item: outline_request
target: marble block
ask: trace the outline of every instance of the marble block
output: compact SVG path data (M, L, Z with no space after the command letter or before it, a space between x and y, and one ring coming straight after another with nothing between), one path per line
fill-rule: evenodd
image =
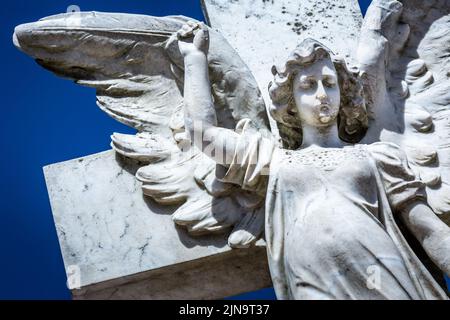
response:
M79 274L79 288L69 281L69 286L75 299L214 299L251 291L271 286L264 243L262 241L251 249L231 249L227 244L227 234L211 235L193 237L172 222L171 214L177 207L163 207L142 195L141 184L134 175L139 166L139 162L123 158L110 150L81 158L54 164L44 167L44 172L61 249L68 276L72 276L75 269Z

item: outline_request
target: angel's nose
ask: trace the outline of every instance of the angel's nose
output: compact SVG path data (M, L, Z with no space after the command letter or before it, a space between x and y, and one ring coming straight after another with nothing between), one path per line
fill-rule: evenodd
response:
M319 94L321 95L317 95L317 99L322 103L323 102L327 102L328 98L326 94Z
M318 84L317 92L316 93L316 98L321 102L319 103L324 103L328 102L328 96L324 87L321 81L319 81Z

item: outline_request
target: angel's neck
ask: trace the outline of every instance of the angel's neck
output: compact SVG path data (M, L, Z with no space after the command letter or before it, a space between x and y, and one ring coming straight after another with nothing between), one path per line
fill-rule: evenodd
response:
M305 148L310 146L327 147L337 148L344 146L343 141L339 139L337 123L333 123L335 124L325 127L318 127L305 124L302 125L302 144L301 148Z

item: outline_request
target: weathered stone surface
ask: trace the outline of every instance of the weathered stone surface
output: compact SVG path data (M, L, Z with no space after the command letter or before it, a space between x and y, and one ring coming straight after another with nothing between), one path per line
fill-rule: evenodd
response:
M81 290L71 287L75 298L187 298L219 298L270 286L270 277L268 273L264 243L250 251L242 250L231 250L227 243L227 234L207 235L193 238L183 229L175 226L170 215L176 207L168 207L164 211L141 193L141 183L136 180L134 174L140 164L136 161L126 160L111 151L109 151L44 167L46 181L65 266L69 270L76 266L80 269Z
M271 286L271 281L268 269L265 246L256 248L230 251L200 259L145 272L96 285L89 286L81 290L73 290L73 299L175 299L179 300L190 299L218 299Z

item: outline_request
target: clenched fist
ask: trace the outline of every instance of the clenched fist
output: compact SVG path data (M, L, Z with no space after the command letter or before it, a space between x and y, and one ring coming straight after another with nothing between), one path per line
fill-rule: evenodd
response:
M179 49L183 57L193 54L198 53L202 53L207 55L209 47L209 33L206 25L200 22L188 21L177 33L178 43Z

